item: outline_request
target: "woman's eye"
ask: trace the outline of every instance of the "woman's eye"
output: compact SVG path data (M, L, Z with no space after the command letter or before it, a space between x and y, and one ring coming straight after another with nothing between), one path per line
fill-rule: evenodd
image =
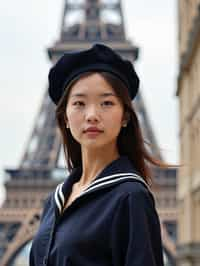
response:
M105 106L109 105L113 105L113 102L109 101L104 101L103 104L107 105Z
M77 101L72 104L75 105L79 106L84 104L84 103L80 101Z

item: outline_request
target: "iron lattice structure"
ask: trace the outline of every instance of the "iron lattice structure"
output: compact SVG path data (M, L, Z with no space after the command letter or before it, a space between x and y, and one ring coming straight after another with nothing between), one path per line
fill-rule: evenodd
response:
M49 192L53 190L57 184L67 177L67 168L59 166L59 159L62 153L61 141L55 119L55 106L51 101L46 90L45 90L39 111L36 116L33 129L28 140L25 150L18 168L5 170L8 178L5 184L7 195L6 199L0 211L0 265L5 266L28 265L28 247L38 227L43 203ZM64 4L60 35L58 41L51 47L47 51L50 59L54 64L62 54L68 51L85 49L90 47L92 43L100 42L110 46L125 58L131 60L133 64L138 59L139 49L135 46L126 38L121 1L117 0L79 0L75 1L65 0ZM169 260L167 265L173 265L176 254L175 244L176 238L176 169L163 170L155 168L153 169L156 186L152 189L155 191L156 201L161 223L163 243L165 252ZM140 92L134 100L134 106L137 112L142 128L143 134L145 139L152 144L151 153L155 155L157 158L162 159L144 104Z

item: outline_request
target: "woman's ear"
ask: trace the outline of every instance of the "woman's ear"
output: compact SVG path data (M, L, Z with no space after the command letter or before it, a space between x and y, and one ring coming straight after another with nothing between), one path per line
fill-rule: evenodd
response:
M65 116L64 121L65 119L66 128L69 128L68 120Z
M64 122L67 123L68 123L68 120L66 115L64 115Z
M128 111L125 111L123 118L123 121L128 123L128 122L130 119L130 115Z
M68 124L68 120L66 116L64 116L64 121L66 125Z
M130 115L129 112L126 111L124 114L122 122L122 126L125 127L126 127L130 119Z

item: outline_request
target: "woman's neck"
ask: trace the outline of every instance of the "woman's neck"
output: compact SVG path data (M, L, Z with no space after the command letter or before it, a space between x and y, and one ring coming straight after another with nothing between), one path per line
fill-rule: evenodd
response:
M78 182L78 186L85 186L91 183L102 170L109 164L114 160L115 160L120 156L118 151L116 150L110 151L106 153L101 150L98 153L97 150L94 154L94 152L89 153L87 152L82 154L82 174L80 179Z

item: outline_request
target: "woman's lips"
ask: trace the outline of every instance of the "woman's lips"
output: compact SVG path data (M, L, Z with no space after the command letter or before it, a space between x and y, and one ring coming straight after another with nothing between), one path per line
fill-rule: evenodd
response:
M89 132L87 131L92 132L90 131L94 132L99 131L97 132L102 132L102 130L97 127L88 127L88 128L83 131L85 132Z
M96 130L97 131L93 130L89 130L85 132L88 136L94 137L100 134L101 132L102 134L102 131Z
M100 130L96 130L93 129L91 130L84 131L87 133L88 132L102 132Z

